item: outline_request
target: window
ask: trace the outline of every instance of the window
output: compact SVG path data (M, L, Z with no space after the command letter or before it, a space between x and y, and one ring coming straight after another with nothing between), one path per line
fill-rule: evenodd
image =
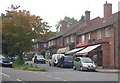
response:
M53 39L51 42L51 46L55 45L54 44Z
M105 29L105 37L110 37L110 28L108 27L106 28Z
M85 35L82 35L82 43L86 42L85 41Z
M36 44L36 48L39 48L39 46L40 45Z
M50 40L48 43L49 47L50 45Z
M87 34L88 41L90 41L91 37L90 33Z
M74 37L75 36L71 35L71 42L74 42Z
M102 35L101 34L101 29L97 31L97 39L101 39Z
M69 38L67 36L66 40L66 43L69 43Z
M47 47L47 45L48 44L44 43L44 47Z

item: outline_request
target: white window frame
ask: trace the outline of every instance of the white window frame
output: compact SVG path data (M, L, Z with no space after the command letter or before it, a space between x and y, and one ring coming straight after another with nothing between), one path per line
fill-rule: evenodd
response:
M74 36L72 34L70 38L71 42L74 42Z
M106 38L110 37L110 27L106 27L105 30L105 36Z
M91 40L91 34L89 33L88 32L87 37L88 41Z
M51 42L51 46L53 46L53 39Z
M102 38L102 34L100 33L102 33L101 29L97 31L97 38L98 40Z
M81 42L84 43L85 41L85 35L82 35L82 37Z
M44 43L44 47L47 47L47 45L48 44Z
M38 42L36 45L37 50L39 47Z
M69 42L69 38L67 36L66 41L67 45Z

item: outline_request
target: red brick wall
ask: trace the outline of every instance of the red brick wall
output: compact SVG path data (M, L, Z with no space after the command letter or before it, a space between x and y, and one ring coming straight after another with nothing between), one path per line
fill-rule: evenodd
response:
M104 44L102 45L103 55L103 66L106 67L110 66L108 67L110 68L114 68L114 64L115 66L114 61L115 57L114 56L114 27L110 28L110 37L108 38L105 37L105 28L101 29L101 33L102 37L101 39L97 40L97 30L90 33L91 35L91 40L94 39L95 39L95 43L100 42L98 43L103 42L108 42L108 44ZM86 33L85 41L87 41L87 35ZM81 37L79 37L80 42L81 41ZM108 51L108 49L109 49L109 50ZM107 66L107 65L108 65L109 66Z

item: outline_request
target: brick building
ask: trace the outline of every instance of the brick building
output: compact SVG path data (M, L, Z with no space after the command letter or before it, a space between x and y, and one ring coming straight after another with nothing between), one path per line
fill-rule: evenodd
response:
M82 50L81 51L76 53L76 55L87 55L93 59L94 56L97 56L97 60L96 62L98 66L102 66L104 68L118 68L118 62L119 58L118 53L119 48L118 39L118 29L119 31L118 22L119 18L118 17L119 12L112 14L112 4L106 2L104 5L104 10L103 12L104 16L103 18L97 17L93 19L90 19L90 11L85 11L85 21L80 22L71 27L69 27L67 26L67 22L63 21L62 22L61 30L57 35L55 38L49 40L48 44L50 48L53 45L58 46L60 48L66 47L70 47L70 50L77 48L84 47L86 48ZM89 50L86 49L90 48L89 49ZM57 54L57 51L56 52Z

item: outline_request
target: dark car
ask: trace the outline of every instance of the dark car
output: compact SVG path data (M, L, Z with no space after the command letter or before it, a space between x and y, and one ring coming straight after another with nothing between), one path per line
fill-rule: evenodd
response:
M61 68L66 67L73 67L73 56L64 56L60 58L58 64L58 66L63 67Z
M36 63L44 63L45 65L46 62L44 57L42 56L44 55L35 55L33 58L33 62Z
M1 55L0 56L0 66L4 67L8 67L12 68L12 63L9 58L5 57Z

